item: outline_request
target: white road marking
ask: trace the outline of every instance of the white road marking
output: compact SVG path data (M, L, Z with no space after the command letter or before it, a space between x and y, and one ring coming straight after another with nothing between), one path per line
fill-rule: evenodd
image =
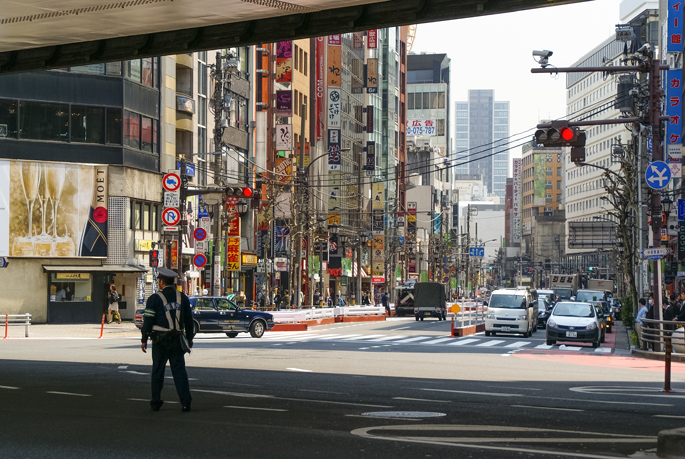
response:
M491 347L505 342L507 341L501 340L491 340L480 344L476 345L476 347Z
M148 399L130 398L126 400L133 401L150 402L150 400ZM172 401L164 401L165 404L177 404L180 402Z
M428 339L431 337L421 336L420 337L416 337L410 338L395 342L394 344L407 343L421 340Z
M353 335L348 335L348 338L343 339L346 341L367 340L371 339L372 338L379 338L384 336L386 335L380 334L376 334L374 335L357 335L359 336L353 338L349 338L349 336L355 336Z
M607 347L598 347L600 348L596 348L595 351L597 353L611 353L612 349Z
M20 389L19 387L7 386L0 386L0 389L14 390L18 390Z
M363 335L356 334L352 334L350 335L342 335L344 336L339 339L346 340L351 338L356 339L358 339L355 337L360 337ZM381 336L383 335L378 335Z
M368 419L385 419L396 420L409 421L413 421L417 422L419 421L423 421L423 419L413 418L401 418L397 417L397 418L382 416L384 417L378 416L369 416L357 415L353 415L347 414L349 415L345 415L345 417L358 417Z
M361 347L363 348L359 348L359 350L367 350L370 348L366 347Z
M669 415L655 415L652 417L666 418L681 419L685 419L685 416Z
M64 395L73 396L86 397L90 397L93 395L87 394L82 394L65 392L53 391L47 391L45 392L49 394Z
M451 346L459 346L474 343L480 341L480 339L477 339L469 338L467 339L460 339L459 341L452 343L448 344Z
M238 406L224 406L224 408L237 409L253 410L266 411L282 412L286 412L289 410L285 409L265 408L252 407Z
M121 370L126 370L128 367L128 365L121 365L123 366L118 366L118 369Z
M332 335L328 335L322 336L319 338L320 340L335 339L339 339L346 335L334 334Z
M572 346L560 345L558 350L574 351L578 351L583 348L582 347Z
M402 327L395 330L401 330L411 328L407 326L408 327Z
M536 345L535 349L542 349L546 350L551 349L555 346L551 345L542 344L537 346Z
M379 342L397 339L404 338L405 338L405 336L397 335L390 335L392 336L381 337L383 338L375 339L371 340L371 342Z
M437 389L425 388L421 388L418 390L427 391L441 392L462 394L477 395L483 395L499 397L522 397L522 394L507 394L488 392L464 391L455 390Z
M286 368L287 370L299 372L312 372L312 370L301 369L295 368Z
M532 406L518 405L510 405L511 407L528 408L536 409L551 410L570 411L579 412L583 412L586 410L578 409L557 408L551 407Z
M425 399L413 398L397 397L393 397L393 400L417 401L424 402L448 403L452 403L451 402L450 400L439 400Z
M444 338L428 341L424 341L418 344L425 345L432 345L440 343L447 341L452 341L455 339L451 337L447 337L449 338Z
M130 374L141 375L150 375L150 373L138 372L139 371L127 370L125 372Z
M503 354L500 356L507 357L511 356L512 355L508 353L507 354Z
M511 344L510 344L503 347L510 348L518 348L531 344L529 341L518 341Z
M253 398L266 398L276 400L283 400L301 402L321 403L350 406L355 406L379 408L384 408L389 409L394 407L390 406L365 404L348 402L331 401L325 400L303 399L299 398L279 397L271 395L253 394L211 390L195 389L191 389L192 391L197 392L207 393L240 397Z

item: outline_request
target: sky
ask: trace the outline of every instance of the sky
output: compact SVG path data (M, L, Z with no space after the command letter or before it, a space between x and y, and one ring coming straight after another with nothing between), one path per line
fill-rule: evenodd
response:
M603 41L615 34L615 26L619 21L619 0L596 0L586 2L504 14L418 25L412 53L446 53L451 60L451 109L457 101L467 100L468 89L495 89L495 101L510 101L510 136L534 128L540 119L557 119L565 116L566 110L565 75L530 74L530 69L539 66L532 58L532 50L550 50L554 53L548 62L558 67L568 67ZM510 152L510 159L521 156L521 147ZM454 136L453 120L450 134Z

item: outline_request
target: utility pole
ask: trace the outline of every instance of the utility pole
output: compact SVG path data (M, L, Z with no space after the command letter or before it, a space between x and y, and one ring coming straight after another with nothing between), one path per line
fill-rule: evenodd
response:
M305 183L303 174L304 168L305 129L306 125L306 104L301 104L301 123L300 146L299 156L297 164L298 189L296 194L295 203L296 215L294 215L296 222L295 227L297 231L296 257L297 263L293 270L293 272L296 277L293 282L295 286L295 307L299 309L301 305L300 298L302 275L302 245L305 220L301 214L304 209L307 183Z
M364 155L361 149L358 158L357 190L358 204L358 215L357 224L359 233L358 238L359 243L357 247L357 255L356 259L357 265L357 273L355 293L355 304L360 305L361 303L361 256L361 248L363 228L363 195L361 186L362 178L363 160Z
M471 291L469 287L470 277L469 279L470 271L470 224L471 208L469 203L467 206L467 221L466 244L466 250L463 255L466 260L466 270L465 283L464 290L468 292L469 298Z
M216 52L216 63L214 71L215 87L213 96L215 105L214 114L214 144L215 152L213 164L214 180L214 184L220 185L221 181L222 163L222 130L222 117L224 109L223 92L223 75L222 56L220 51ZM220 224L221 216L221 203L214 205L213 240L212 286L212 292L213 296L221 296L221 291L220 252L221 242Z

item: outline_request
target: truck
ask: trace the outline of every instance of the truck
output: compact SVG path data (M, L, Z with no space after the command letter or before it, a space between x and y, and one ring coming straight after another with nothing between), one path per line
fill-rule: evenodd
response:
M588 279L588 289L601 291L613 293L614 291L614 281L612 280Z
M446 293L446 285L436 282L416 282L414 289L414 313L416 321L423 321L424 317L436 317L440 321L446 320L447 314L446 304L447 300Z
M578 289L578 277L575 273L571 275L567 274L550 274L550 287L554 292L557 295L563 300L568 301L573 297L574 297Z
M396 288L397 293L396 297L397 299L395 307L395 312L396 316L402 316L414 314L414 287L416 283L416 279L409 279Z

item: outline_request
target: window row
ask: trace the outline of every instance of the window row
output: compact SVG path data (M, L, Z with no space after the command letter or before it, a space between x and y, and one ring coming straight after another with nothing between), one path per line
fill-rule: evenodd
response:
M509 106L509 104L507 103L495 103L494 106L495 110L508 110Z
M159 205L157 204L146 202L139 202L135 201L131 203L131 229L134 230L155 231L159 231L159 223L158 219L159 211Z
M309 63L308 60L308 53L301 48L294 44L292 49L293 57L293 65L295 69L306 76L307 76Z
M409 110L418 109L441 109L445 108L445 92L424 92L422 93L411 93L407 94L408 101L407 105Z
M128 61L122 61L71 67L67 69L71 72L116 76L124 76L129 79L145 86L159 88L159 57L151 58L136 59Z

